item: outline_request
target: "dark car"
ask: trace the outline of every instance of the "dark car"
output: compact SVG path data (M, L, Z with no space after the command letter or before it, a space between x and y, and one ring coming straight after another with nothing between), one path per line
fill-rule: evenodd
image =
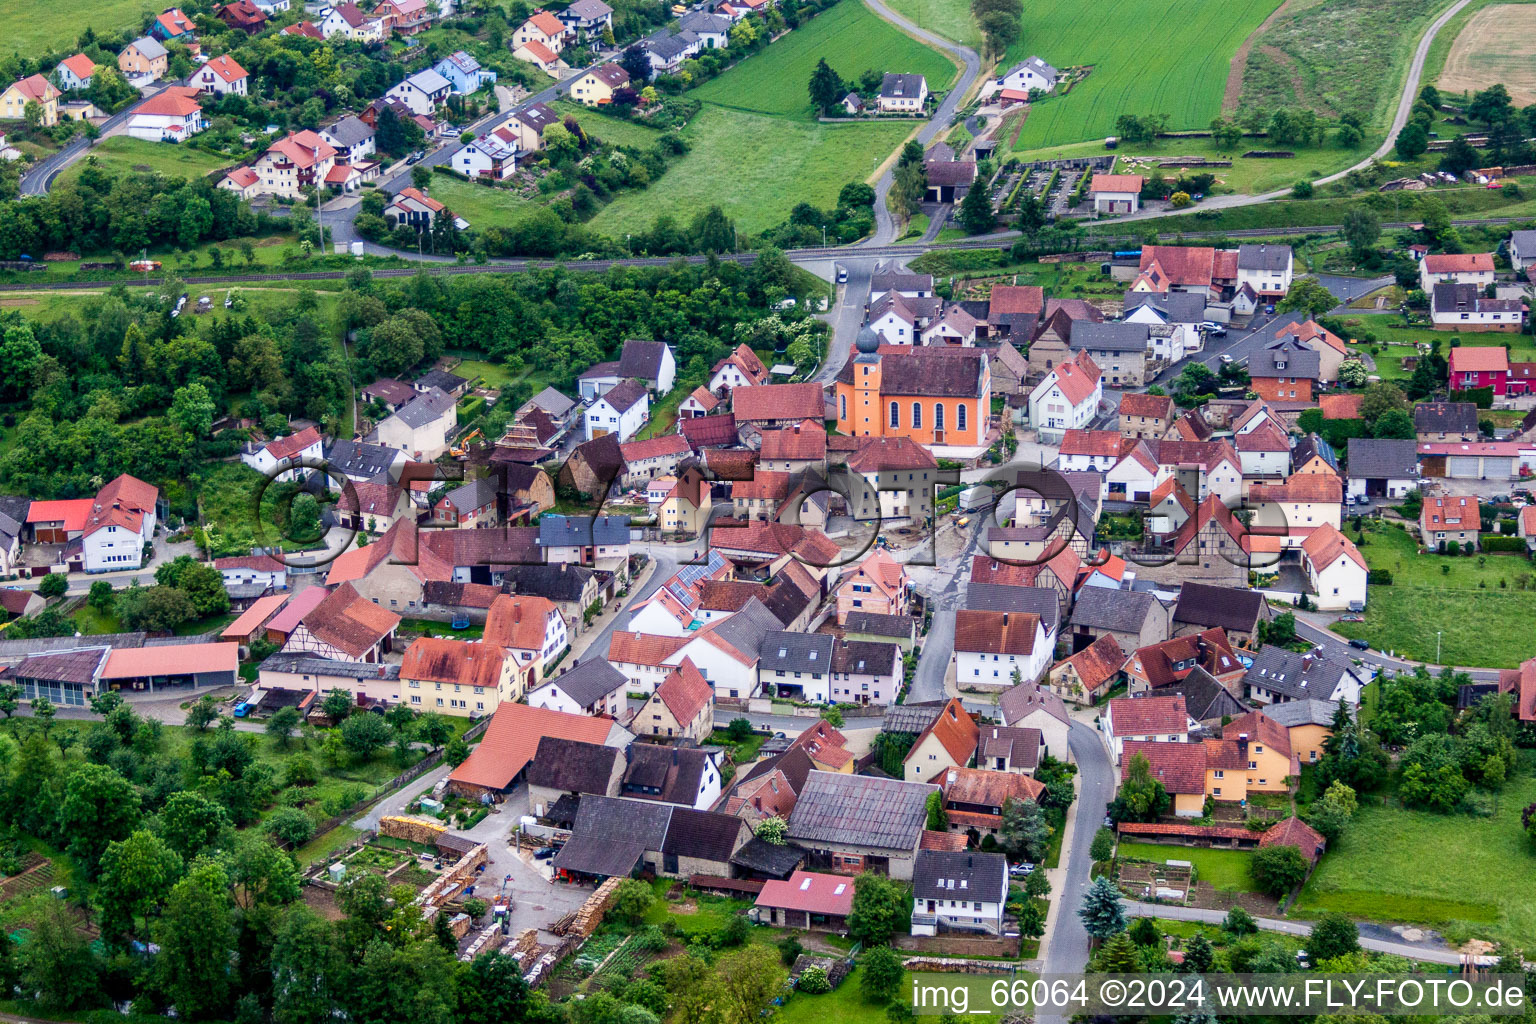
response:
M1349 639L1349 645L1357 649L1364 651L1370 650L1371 646L1368 641L1358 638Z
M536 850L533 855L534 859L539 860L549 859L555 855L557 848L552 846L548 846Z

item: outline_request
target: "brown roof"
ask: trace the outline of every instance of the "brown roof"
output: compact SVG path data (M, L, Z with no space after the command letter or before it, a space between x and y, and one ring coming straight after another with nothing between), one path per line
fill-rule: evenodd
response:
M1041 625L1040 616L1032 613L1016 613L962 609L956 612L953 649L957 651L993 654L1028 655L1032 653Z
M1477 498L1465 496L1436 496L1423 499L1420 527L1425 531L1440 530L1476 532L1480 530L1480 510Z
M489 644L434 637L423 637L414 641L406 651L401 665L400 674L402 679L453 683L494 689L498 686L506 655L502 648Z
M1536 722L1536 657L1522 663L1518 669L1500 670L1498 689L1501 694L1508 693L1514 694L1515 698L1514 712L1521 722Z
M989 303L989 315L1004 314L1039 314L1043 312L1045 303L1042 286L1024 285L995 285L991 289Z
M593 717L505 702L497 707L483 740L473 748L469 757L450 773L449 780L498 790L506 789L529 762L543 737L549 736L594 743L603 743L616 722L605 716Z
M418 535L416 522L407 516L398 520L377 540L361 548L353 548L338 556L331 564L326 577L327 584L349 583L364 578L384 564L402 565L419 579L451 580L454 564L443 557L432 542L448 534L491 534L498 531L429 530Z
M1142 416L1166 419L1172 415L1173 401L1171 397L1164 395L1154 395L1143 393L1130 393L1122 396L1119 407L1120 415Z
M1121 765L1122 782L1129 777L1131 763L1135 756L1142 755L1148 760L1153 778L1161 783L1170 794L1190 795L1205 793L1206 751L1203 743L1132 741L1126 741L1123 746Z
M1325 419L1360 419L1360 406L1364 395L1358 394L1326 394L1318 397L1319 407Z
M631 465L646 459L672 455L680 456L690 451L686 438L677 434L665 434L648 439L621 444L620 449L626 464Z
M936 736L955 762L961 765L968 764L975 752L980 740L980 728L958 699L951 699L913 744L913 751L931 734Z
M713 696L712 688L695 667L691 659L685 657L665 678L657 689L656 695L680 725L686 728L709 703Z
M1424 257L1424 264L1427 271L1433 274L1490 272L1494 271L1494 259L1492 253L1468 253L1464 254L1429 254Z
M973 348L881 346L881 378L880 393L885 396L980 397L982 373L985 363L985 353ZM838 376L840 383L853 383L855 363L848 361Z
M303 625L320 640L354 658L359 658L393 631L401 621L401 617L364 598L348 583L342 583L302 618Z
M1112 633L1105 633L1086 648L1067 658L1061 664L1071 663L1085 687L1094 689L1123 669L1126 658L1118 642Z
M1317 831L1300 819L1293 816L1272 826L1261 835L1258 846L1262 847L1282 845L1295 846L1309 862L1315 864L1326 845L1326 841Z
M482 640L487 644L523 650L541 651L544 645L547 626L550 616L560 614L555 605L549 599L529 594L520 594L515 596L501 595L494 600L489 610Z
M821 385L811 382L789 384L765 385L734 389L732 395L733 414L737 422L793 419L799 421L810 419L820 422L825 419L825 399Z
M934 850L954 852L962 851L966 848L968 840L964 833L956 832L940 832L925 829L921 832L918 849L923 850Z
M1160 271L1160 278L1153 283L1165 291L1169 285L1184 286L1210 286L1215 266L1215 250L1210 247L1188 247L1153 245L1144 245L1142 251L1139 267L1143 273Z
M1217 677L1244 672L1244 667L1232 649L1222 628L1214 627L1195 634L1176 637L1136 650L1132 657L1133 664L1140 665L1139 673L1154 688L1179 682L1197 665ZM1187 665L1182 671L1175 667L1179 664Z
M788 472L758 469L751 479L732 481L731 486L731 495L733 499L761 499L781 502L790 493L792 478Z
M1009 800L1034 801L1044 792L1046 786L1021 773L962 767L952 767L938 780L946 801L1001 807Z
M1144 823L1122 822L1117 825L1117 831L1123 835L1167 835L1201 839L1251 840L1254 834L1246 828L1236 827L1170 823Z
M1188 718L1184 698L1180 696L1146 696L1131 698L1116 698L1110 702L1109 708L1114 734L1121 736L1164 734L1186 734L1188 730Z
M607 659L618 664L634 664L658 667L694 638L690 637L675 637L624 631L616 631L611 635Z
M1334 474L1294 474L1279 484L1254 484L1250 489L1250 500L1254 502L1304 502L1341 503L1343 496L1343 482Z
M1253 711L1239 718L1235 719L1223 727L1222 736L1227 739L1239 739L1246 737L1251 745L1263 744L1289 758L1291 751L1288 728L1257 711Z
M1121 454L1123 437L1116 431L1071 428L1064 432L1060 448L1060 455L1081 455L1117 457ZM1127 394L1126 398L1135 397Z
M931 453L924 447L905 437L870 437L860 437L860 447L849 457L848 466L853 472L865 474L899 470L938 469L938 463Z
M827 435L820 419L804 421L792 427L762 431L760 454L760 459L819 460L825 457L827 446Z

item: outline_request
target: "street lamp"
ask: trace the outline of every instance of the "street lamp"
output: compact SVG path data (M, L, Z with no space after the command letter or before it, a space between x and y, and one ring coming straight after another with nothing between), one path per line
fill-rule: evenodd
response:
M1436 665L1440 664L1441 654L1441 638L1443 630L1436 630L1437 640L1437 650Z

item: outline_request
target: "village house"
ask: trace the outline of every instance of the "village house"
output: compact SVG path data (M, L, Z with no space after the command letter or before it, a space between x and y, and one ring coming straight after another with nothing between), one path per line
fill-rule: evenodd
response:
M396 100L404 104L414 115L431 116L438 106L444 103L453 91L453 84L434 68L426 68L411 75L389 89L385 98Z
M768 879L758 894L754 905L761 922L782 928L843 933L847 930L847 918L851 914L854 884L847 876L795 870L787 880Z
M678 434L665 434L642 441L632 441L622 445L620 450L626 466L621 485L628 488L641 488L659 475L676 475L685 456L689 455L690 450L685 438Z
M1043 380L1031 391L1029 399L1030 421L1036 428L1043 443L1061 440L1067 431L1086 427L1096 416L1102 399L1103 381L1099 366L1087 351L1080 351L1069 361L1065 361L1047 372ZM1082 466L1074 465L1069 468L1100 468L1092 465Z
M885 550L877 548L844 574L836 587L838 623L845 623L851 612L859 611L885 615L907 615L910 610L910 583L903 565L890 556Z
M384 20L388 30L398 36L408 37L424 31L432 25L434 19L433 8L426 0L382 0L373 10L374 15Z
M180 141L191 137L208 127L201 106L194 97L195 88L173 86L137 105L129 118L127 132L130 137L151 142Z
M924 109L928 95L928 88L923 75L886 72L883 77L876 103L877 110L882 113L916 114Z
M1246 244L1238 246L1237 255L1237 286L1241 288L1246 285L1262 300L1269 301L1284 297L1288 292L1293 280L1294 259L1291 247L1286 245L1262 244Z
M1297 547L1316 529L1325 524L1338 529L1342 524L1343 483L1337 477L1318 474L1293 476L1279 483L1269 484L1254 483L1249 489L1248 507L1253 515L1248 525L1251 534L1279 538L1282 548Z
M1021 92L1027 96L1032 91L1050 92L1055 88L1060 72L1038 56L1031 56L1000 75L996 80L999 89Z
M1426 548L1444 553L1453 542L1462 550L1476 550L1479 544L1480 514L1478 498L1474 496L1437 494L1423 497L1419 525L1422 541Z
M1028 613L1018 614L960 609L956 614L953 649L956 667L956 682L960 687L981 690L1002 690L1020 682L1037 682L1054 659L1056 636L1047 634L1040 616Z
M1132 741L1189 743L1189 733L1199 725L1188 716L1183 696L1144 696L1119 698L1110 700L1100 721L1100 727L1109 743L1117 765L1125 763L1125 744Z
M1477 389L1487 387L1492 389L1495 396L1503 396L1507 391L1510 367L1507 350L1501 346L1475 346L1464 345L1451 348L1448 359L1449 386L1452 391Z
M739 344L737 348L714 365L707 386L709 391L718 394L739 387L762 385L769 381L769 372L755 352L745 344Z
M571 85L570 94L575 101L588 106L598 106L610 103L616 91L630 87L630 78L627 72L617 63L608 63L592 69L575 80Z
M303 652L334 660L375 663L383 660L383 656L391 647L395 631L401 621L400 616L366 599L349 583L340 583L306 611L302 611L298 622L288 635L282 649L290 653ZM272 621L274 626L283 618L281 614Z
M792 428L808 419L818 422L825 420L825 400L821 385L811 382L801 382L738 388L731 392L732 412L736 426L752 425L761 429Z
M587 410L584 417L585 439L590 440L612 433L623 443L633 437L649 419L649 398L645 386L637 380L628 380L606 391Z
M512 175L517 167L516 155L517 149L515 138L512 133L503 128L468 141L453 155L455 168L470 178L488 178L492 180L504 180Z
M909 782L941 782L949 768L970 766L980 743L980 730L974 718L964 708L959 699L951 698L917 738L904 759L904 778Z
M1490 253L1469 253L1465 254L1428 254L1420 263L1420 288L1427 293L1433 293L1438 285L1446 283L1455 284L1469 284L1480 290L1495 279L1494 255Z
M1113 634L1106 633L1086 647L1052 666L1048 672L1047 683L1053 695L1083 705L1092 704L1116 685L1123 676L1122 668L1126 660L1122 649Z
M1127 174L1105 174L1093 172L1089 188L1095 215L1136 213L1139 209L1140 194L1146 180L1140 175Z
M1261 646L1244 678L1244 695L1250 702L1261 705L1313 698L1328 700L1347 700L1358 705L1360 691L1370 678L1370 670L1332 656L1312 653L1303 654L1266 644Z
M986 835L996 838L1001 829L1003 813L1008 804L1034 802L1045 790L1045 786L1024 774L983 768L951 767L939 779L950 832L964 835L970 843L978 845Z
M1049 755L1063 761L1072 761L1068 740L1070 720L1065 703L1060 695L1038 684L1025 682L1006 691L999 697L999 709L1006 727L1037 729L1041 734L1040 757Z
M714 690L690 660L685 657L667 672L660 683L633 719L632 726L637 735L683 739L701 742L710 735L714 727Z
M1135 695L1148 693L1161 694L1165 688L1185 682L1190 675L1198 671L1208 676L1220 685L1235 693L1239 691L1246 670L1221 628L1212 628L1199 633L1176 637L1135 650L1124 666L1129 693Z
M1201 295L1185 292L1144 292L1126 291L1123 298L1124 322L1147 324L1151 327L1166 327L1170 329L1168 351L1181 350L1185 355L1203 350L1204 338L1203 327L1206 303Z
M1262 400L1275 402L1286 401L1312 402L1314 385L1321 380L1321 358L1311 347L1291 337L1282 337L1252 355L1249 366L1250 387Z
M927 816L928 795L939 791L936 785L812 770L789 818L788 840L808 850L807 866L853 876L867 871L910 882Z
M81 90L89 88L92 76L98 66L82 52L62 60L55 70L55 84L63 91Z
M594 657L563 673L547 679L527 692L529 706L550 708L575 714L618 716L624 709L625 676L605 660Z
M377 536L384 534L403 516L415 517L404 489L386 479L357 482L343 488L333 513L339 526Z
M413 399L378 424L370 440L406 453L415 461L433 461L445 453L458 422L456 403L453 398L440 390L435 389Z
M118 57L118 69L131 81L152 82L162 79L168 70L169 54L163 44L148 35L133 41L123 48ZM3 109L3 97L0 97L0 109Z
M412 642L405 652L400 668L400 700L416 710L463 717L477 717L493 712L502 700L510 700L526 691L526 671L520 668L511 652L493 644L423 636Z
M1367 597L1368 565L1355 544L1330 524L1315 529L1301 544L1310 587L1316 596L1316 606L1321 610L1363 610Z
M1491 298L1483 295L1477 284L1436 283L1431 296L1431 322L1436 330L1452 330L1462 332L1479 332L1498 331L1514 333L1522 329L1527 313L1526 305L1523 300L1516 298Z
M1348 492L1351 497L1400 498L1420 485L1416 442L1404 439L1351 438L1348 442Z
M34 74L13 83L0 94L0 119L18 122L25 122L27 105L35 103L41 112L40 126L51 127L59 122L58 103L61 93L43 74Z
M913 906L911 916L911 934L931 936L946 933L969 933L999 936L1003 930L1004 908L1008 898L1009 883L1007 858L1001 854L975 851L944 851L924 849L918 852L913 873Z
M1287 729L1290 753L1302 764L1315 764L1324 756L1326 740L1332 736L1332 723L1339 706L1338 701L1316 698L1305 699L1263 706L1257 713Z
M324 461L323 440L316 427L311 426L297 432L262 444L252 444L241 456L242 462L273 481L283 482L308 476L307 468L318 468Z
M447 788L449 792L477 801L483 798L499 803L521 781L542 739L548 736L625 748L633 741L634 736L609 718L577 715L505 701L498 707L482 741L472 747L470 756L450 773Z
M1080 590L1070 617L1072 650L1079 651L1106 635L1113 636L1121 650L1133 650L1165 641L1171 634L1170 612L1152 593L1088 586Z
M639 380L649 393L658 398L670 392L674 384L676 372L675 356L665 343L630 339L623 344L619 360L595 364L582 373L577 380L581 400L590 402L626 380Z
M579 42L595 36L602 37L605 31L612 32L613 9L602 0L576 0L555 15L566 28Z
M314 131L305 130L290 133L274 143L248 168L257 178L256 193L298 199L305 187L322 188L335 165L336 151ZM220 182L220 187L243 189L243 185L233 173Z
M1172 425L1174 405L1171 397L1137 393L1129 393L1122 396L1118 409L1118 428L1121 436L1130 439L1148 438L1161 439Z
M168 8L154 17L149 30L153 37L163 42L177 40L190 43L195 33L195 25L191 18L178 8Z
M345 41L366 44L382 43L387 33L387 23L385 18L367 15L352 1L332 7L323 7L317 14L317 25L325 37L341 36Z
M432 522L437 525L454 528L476 528L496 525L498 517L498 497L496 481L488 477L481 477L448 491L432 508Z
M1413 412L1416 439L1423 443L1454 441L1473 442L1479 439L1478 411L1475 402L1421 402L1414 405Z
M464 50L458 50L438 61L432 69L450 82L454 93L461 95L466 95L476 92L497 80L497 73L493 70L483 67L478 60Z
M1195 582L1182 584L1172 615L1172 625L1175 636L1187 636L1213 629L1223 630L1229 643L1251 648L1256 637L1259 623L1271 621L1273 614L1263 594L1244 588L1219 587Z
M242 31L249 35L255 35L265 27L268 15L252 0L233 0L226 4L215 6L214 15L228 27Z
M1086 322L1076 325L1072 330L1069 346L1074 353L1090 355L1107 385L1121 390L1144 385L1154 348L1153 331L1161 331L1165 346L1171 344L1172 332L1168 327L1159 328L1140 323L1122 321L1109 323ZM1182 357L1182 351L1170 357L1166 349L1161 361L1172 361Z
M571 31L552 14L541 9L535 11L524 23L515 30L512 43L514 48L531 41L538 42L557 54L563 50L572 35Z

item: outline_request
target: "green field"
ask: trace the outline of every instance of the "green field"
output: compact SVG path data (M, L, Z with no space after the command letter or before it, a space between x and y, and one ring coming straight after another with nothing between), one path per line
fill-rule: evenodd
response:
M433 176L429 189L431 197L443 203L455 214L468 220L473 228L480 229L490 226L505 226L515 223L540 205L537 201L526 199L517 191L476 184L457 177L439 174Z
M612 237L651 229L658 214L671 214L684 224L711 205L719 205L743 232L758 232L783 221L795 203L807 202L821 208L834 207L839 190L848 182L865 181L915 127L913 121L858 124L816 124L728 109L708 103L683 133L692 148L647 190L622 194L595 216L589 226Z
M1191 173L1213 173L1217 179L1213 194L1229 193L1253 194L1288 188L1301 178L1315 179L1346 169L1362 159L1369 150L1365 145L1351 151L1327 144L1322 147L1292 147L1297 156L1288 159L1244 158L1239 154L1250 150L1247 144L1234 151L1221 151L1211 139L1160 139L1151 144L1121 144L1114 173L1136 173L1151 177L1159 162L1185 156L1193 156L1232 161L1231 168L1194 168ZM1049 146L1013 155L1026 162L1106 154L1101 138L1088 142ZM1183 173L1178 168L1160 168L1165 177L1171 180Z
M45 4L35 0L0 0L0 23L7 27L0 51L19 54L34 58L51 48L62 50L66 56L75 51L75 41L83 30L89 27L102 34L140 26L141 15L161 8L135 0L54 0Z
M693 92L692 96L706 103L744 111L815 120L807 86L818 60L825 58L844 80L856 80L866 69L924 74L931 92L946 89L957 73L950 60L882 19L859 0L845 0Z
M1536 936L1536 892L1529 883L1536 860L1520 826L1522 809L1536 799L1536 780L1520 778L1507 785L1498 798L1496 815L1487 818L1419 812L1364 801L1343 841L1329 850L1302 891L1295 909L1301 917L1333 910L1376 921L1397 921L1441 927L1457 921L1468 922L1474 935L1510 940L1529 947Z
M1171 129L1205 128L1220 111L1231 60L1238 47L1278 5L1276 0L1232 0L1218 5L1201 0L1110 0L1094 5L1025 5L1021 41L1012 47L1001 65L1006 68L1034 53L1058 68L1093 65L1092 73L1063 96L1052 95L1032 107L1013 148L1021 151L1114 135L1115 120L1122 114L1168 114Z
M1384 130L1397 103L1408 60L1425 28L1452 0L1293 0L1283 15L1257 39L1249 55L1242 93L1242 104L1271 110L1280 106L1309 107L1324 117L1353 112L1368 125Z
M965 0L892 0L886 5L917 26L959 43L979 49L982 41L981 34Z
M163 175L190 178L202 177L213 171L233 166L238 161L186 145L169 143L157 143L121 136L113 136L103 140L93 147L89 157L72 165L60 175L65 181L76 177L93 159L105 169L119 176L150 171Z
M588 134L613 145L649 148L662 133L660 130L645 124L606 114L592 108L568 101L557 101L550 106L563 117L573 117Z
M1123 860L1128 858L1163 863L1171 859L1189 861L1196 869L1196 880L1206 882L1218 889L1234 891L1249 891L1254 887L1248 870L1252 855L1245 851L1182 847L1171 847L1166 845L1126 842L1120 842L1117 855Z

